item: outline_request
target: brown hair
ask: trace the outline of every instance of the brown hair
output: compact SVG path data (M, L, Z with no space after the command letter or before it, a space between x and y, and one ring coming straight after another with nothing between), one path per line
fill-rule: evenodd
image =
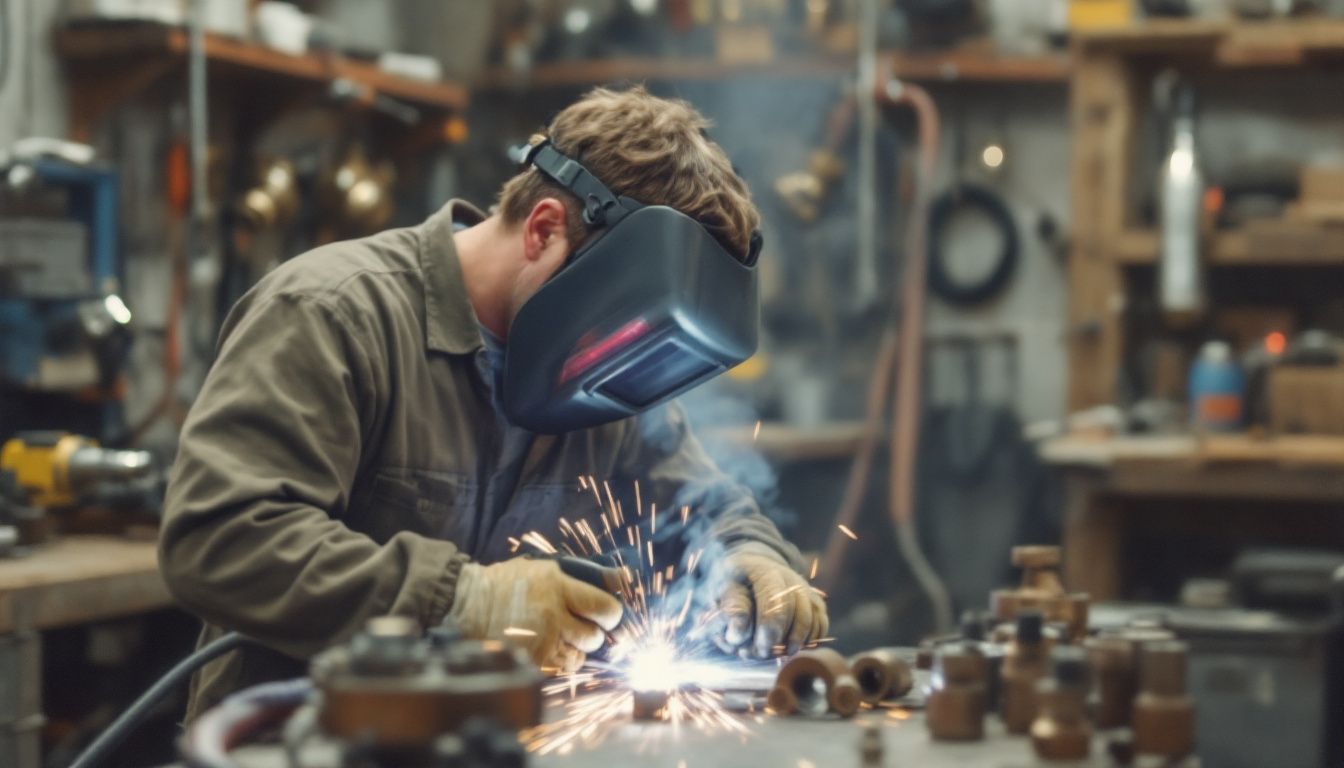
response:
M710 122L686 101L655 97L639 86L625 91L596 88L555 116L546 133L557 150L581 163L615 193L648 205L666 205L698 221L728 250L739 258L747 256L751 234L760 222L745 182L735 173L724 151L704 134ZM581 204L577 197L534 168L528 168L506 182L500 194L499 205L504 223L511 225L524 222L537 202L549 196L562 200L566 207L568 240L576 248L589 233L581 218Z

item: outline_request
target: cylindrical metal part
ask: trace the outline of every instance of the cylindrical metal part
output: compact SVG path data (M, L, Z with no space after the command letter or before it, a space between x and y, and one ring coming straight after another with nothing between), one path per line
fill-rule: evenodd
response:
M827 688L826 700L832 711L846 718L851 717L857 712L862 701L862 696L859 687L852 674L846 673L837 677Z
M798 713L815 716L834 711L844 716L850 716L857 711L860 701L860 691L843 656L829 647L800 651L780 669L775 686L767 700L772 709L781 713Z
M986 662L983 656L967 649L958 643L940 648L935 659L931 686L926 701L926 724L932 737L936 740L962 741L982 739L984 734L984 717L986 709Z
M895 648L880 648L858 654L850 659L850 667L861 692L863 701L873 703L886 699L900 698L908 693L913 684L913 674L909 665Z
M1086 758L1090 753L1092 729L1087 719L1088 668L1085 653L1079 648L1061 645L1052 653L1053 675L1039 681L1037 687L1038 714L1030 728L1033 747L1037 755L1046 761L1079 760Z
M1186 644L1176 641L1147 643L1141 648L1139 659L1141 690L1134 703L1133 720L1135 751L1140 756L1150 755L1173 759L1185 757L1193 751L1195 731L1194 708L1191 699L1185 695Z
M876 723L868 722L863 725L859 748L862 768L881 768L883 764L884 746L880 727Z
M634 719L646 721L663 720L666 715L666 709L670 696L670 692L666 690L635 690L632 696L632 715Z
M1001 699L1000 714L1005 727L1011 733L1026 734L1037 714L1036 683L1046 672L1047 650L1043 635L1043 615L1037 611L1025 611L1018 616L1016 637L1005 654L1001 675Z
M1137 688L1137 671L1133 644L1119 637L1096 637L1088 639L1086 646L1094 677L1093 716L1097 728L1102 730L1129 726L1133 702Z

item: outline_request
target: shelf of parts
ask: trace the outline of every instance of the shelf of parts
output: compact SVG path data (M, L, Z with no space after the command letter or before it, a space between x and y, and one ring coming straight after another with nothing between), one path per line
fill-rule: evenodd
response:
M56 28L54 46L66 65L71 96L70 127L72 138L88 140L99 121L115 108L146 91L169 74L185 69L191 38L186 28L158 24L77 24ZM370 106L383 95L434 115L445 116L462 113L469 100L468 90L461 84L446 81L426 82L390 74L373 65L323 51L292 55L249 42L215 34L206 34L205 49L210 76L225 75L254 82L260 92L282 84L328 88L332 83L343 79L354 86L356 102ZM446 130L446 121L430 121L437 130Z
M852 57L822 56L785 57L767 61L726 62L707 58L654 58L630 57L547 63L522 73L500 70L489 72L477 84L481 90L521 90L579 88L607 83L665 81L710 81L758 78L783 79L820 79L846 77L855 70ZM887 53L882 55L890 75L916 81L933 82L1066 83L1069 76L1069 60L1066 55L1016 56L994 54L978 47L928 53Z

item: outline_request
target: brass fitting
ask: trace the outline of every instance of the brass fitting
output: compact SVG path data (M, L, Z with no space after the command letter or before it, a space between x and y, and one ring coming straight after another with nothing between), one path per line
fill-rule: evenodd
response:
M850 659L851 671L859 687L862 700L868 703L875 703L883 700L900 698L908 693L913 685L913 673L909 665L895 648L880 648L856 655Z
M1090 754L1092 728L1087 718L1088 671L1086 654L1082 649L1070 646L1060 646L1051 653L1052 675L1037 682L1038 714L1030 729L1033 747L1039 757L1047 761L1082 760Z
M1017 615L1016 636L1005 653L1001 674L1001 699L1000 714L1006 729L1012 734L1026 734L1037 714L1036 684L1046 673L1048 651L1043 632L1043 616L1039 611L1025 610Z
M1187 651L1187 645L1181 641L1150 642L1142 646L1139 656L1140 692L1134 701L1133 722L1135 753L1140 756L1158 756L1168 760L1177 760L1190 754L1194 750L1195 727L1193 703L1187 695L1185 682Z
M986 710L986 662L984 656L959 644L950 644L939 648L936 654L931 682L926 701L926 725L933 739L943 741L960 741L979 740L984 737L984 718Z
M1137 686L1137 670L1134 644L1118 636L1102 636L1088 639L1085 645L1095 681L1094 689L1093 712L1096 727L1102 730L1129 726L1132 715L1132 708Z
M1081 641L1087 634L1088 595L1084 593L1067 593L1059 575L1059 568L1062 562L1062 549L1056 546L1021 546L1012 548L1012 564L1023 569L1022 581L1017 588L995 590L991 595L991 611L999 621L1012 621L1022 610L1037 610L1043 613L1047 621L1065 623L1074 642Z
M817 716L832 712L844 717L852 717L857 711L861 701L860 689L842 655L830 648L819 648L798 652L781 668L774 687L767 696L767 705L778 714L800 714Z

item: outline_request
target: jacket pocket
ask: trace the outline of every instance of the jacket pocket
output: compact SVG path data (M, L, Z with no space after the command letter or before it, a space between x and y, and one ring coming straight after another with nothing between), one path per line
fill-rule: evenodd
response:
M346 522L349 527L366 534L381 544L404 530L430 538L452 541L460 547L469 547L477 525L476 485L469 477L458 473L402 468L383 468L376 472L364 493L355 495L360 501L351 507Z

